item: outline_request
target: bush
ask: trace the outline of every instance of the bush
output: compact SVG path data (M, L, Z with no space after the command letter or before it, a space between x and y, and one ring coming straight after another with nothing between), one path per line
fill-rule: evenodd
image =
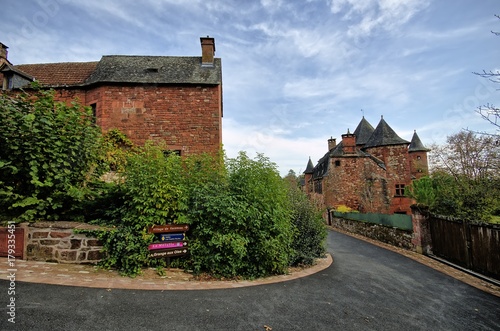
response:
M290 265L309 265L313 264L315 259L323 256L326 252L326 243L327 231L322 216L322 211L312 204L305 193L295 186L289 187L289 199L291 204L292 216L292 222L295 229L294 234L294 238L292 246L293 252Z
M56 220L69 214L74 205L85 199L89 192L88 185L102 173L103 169L99 167L100 154L100 130L93 123L93 118L91 108L84 107L75 101L70 106L54 101L53 91L36 89L31 94L23 93L11 96L4 94L0 94L0 147L0 215L5 218L11 218L17 221L33 221L41 218Z
M191 257L188 263L196 273L206 272L219 277L237 277L253 278L273 274L284 273L289 265L292 249L291 245L293 230L290 220L289 207L286 187L280 177L275 165L262 155L252 160L243 152L237 158L227 160L227 169L218 171L219 175L191 187L187 221L191 224L190 245ZM206 173L207 168L199 167L199 172Z
M115 227L112 231L107 231L97 234L104 244L105 259L99 264L107 268L115 268L125 275L134 276L141 272L142 267L164 265L164 261L155 259L149 259L148 245L153 242L155 236L146 232L151 225L159 225L176 222L183 223L185 218L186 206L185 202L186 198L185 192L182 182L182 161L180 157L175 155L165 155L162 146L156 146L149 143L142 147L136 148L133 152L128 153L120 183L113 184L107 194L103 195L101 201L109 200L108 211L102 214L96 222L100 224Z

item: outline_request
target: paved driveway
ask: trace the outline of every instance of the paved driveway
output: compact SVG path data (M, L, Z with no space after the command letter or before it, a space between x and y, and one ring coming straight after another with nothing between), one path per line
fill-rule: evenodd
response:
M266 325L274 331L281 330L500 330L500 298L483 292L398 254L339 233L330 232L328 239L329 251L333 254L334 262L328 269L308 277L281 283L232 289L193 291L150 291L80 288L17 282L16 287L16 325L11 325L7 320L6 300L8 283L1 280L3 311L0 322L0 330L265 330Z

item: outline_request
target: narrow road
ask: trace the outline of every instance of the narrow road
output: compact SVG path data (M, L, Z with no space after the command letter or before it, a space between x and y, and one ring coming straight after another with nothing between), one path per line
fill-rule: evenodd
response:
M7 281L1 281L3 313L0 322L0 330L265 330L266 326L274 330L500 330L500 298L483 292L398 254L339 233L329 232L328 247L334 258L333 264L327 269L308 277L281 283L232 289L193 291L146 291L80 288L17 282L16 287L16 324L8 323L5 305L8 285Z

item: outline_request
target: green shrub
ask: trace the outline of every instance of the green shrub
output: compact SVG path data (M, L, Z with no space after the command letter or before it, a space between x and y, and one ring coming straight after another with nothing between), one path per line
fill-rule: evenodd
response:
M321 210L310 201L305 193L295 186L289 187L289 199L291 204L292 216L292 222L295 227L293 245L292 243L293 252L291 260L291 265L309 265L313 264L315 259L322 257L326 252L326 243L327 231L322 216Z
M53 90L42 90L36 89L31 94L23 93L11 96L6 94L0 95L0 165L0 216L21 221L32 221L42 218L55 220L68 215L75 204L85 199L89 192L88 185L102 173L103 169L99 168L100 150L100 130L93 123L92 111L75 101L69 106L64 103L54 102Z
M190 237L190 260L186 263L197 273L205 272L220 277L232 277L241 276L247 278L253 278L273 274L285 273L288 266L292 250L291 245L293 230L290 219L287 190L278 173L274 164L260 154L253 161L243 152L236 158L227 160L227 169L217 171L218 176L197 175L209 180L201 181L191 186L189 197L188 220L191 226ZM201 167L198 162L197 172L205 173L212 167Z
M105 259L100 264L107 268L114 268L125 275L134 276L141 272L142 267L149 266L157 266L165 263L161 260L148 258L148 245L154 241L154 235L146 233L150 226L176 222L180 223L184 222L186 208L185 199L185 191L182 184L182 161L180 157L175 155L164 155L162 146L158 146L148 143L143 147L139 147L127 155L125 166L120 183L112 184L110 191L102 197L101 201L109 200L108 211L99 216L97 222L102 225L115 226L113 230L100 233L99 238L104 242Z

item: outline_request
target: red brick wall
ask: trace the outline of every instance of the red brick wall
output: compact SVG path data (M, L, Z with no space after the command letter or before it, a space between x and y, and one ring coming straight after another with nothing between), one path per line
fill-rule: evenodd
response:
M164 141L170 150L181 150L182 155L205 153L216 153L220 150L222 142L222 95L220 86L166 86L144 85L142 86L102 86L90 89L86 91L77 89L57 89L56 94L56 100L69 102L76 98L86 105L96 104L97 123L104 132L116 128L123 132L135 143L141 145L150 140Z

